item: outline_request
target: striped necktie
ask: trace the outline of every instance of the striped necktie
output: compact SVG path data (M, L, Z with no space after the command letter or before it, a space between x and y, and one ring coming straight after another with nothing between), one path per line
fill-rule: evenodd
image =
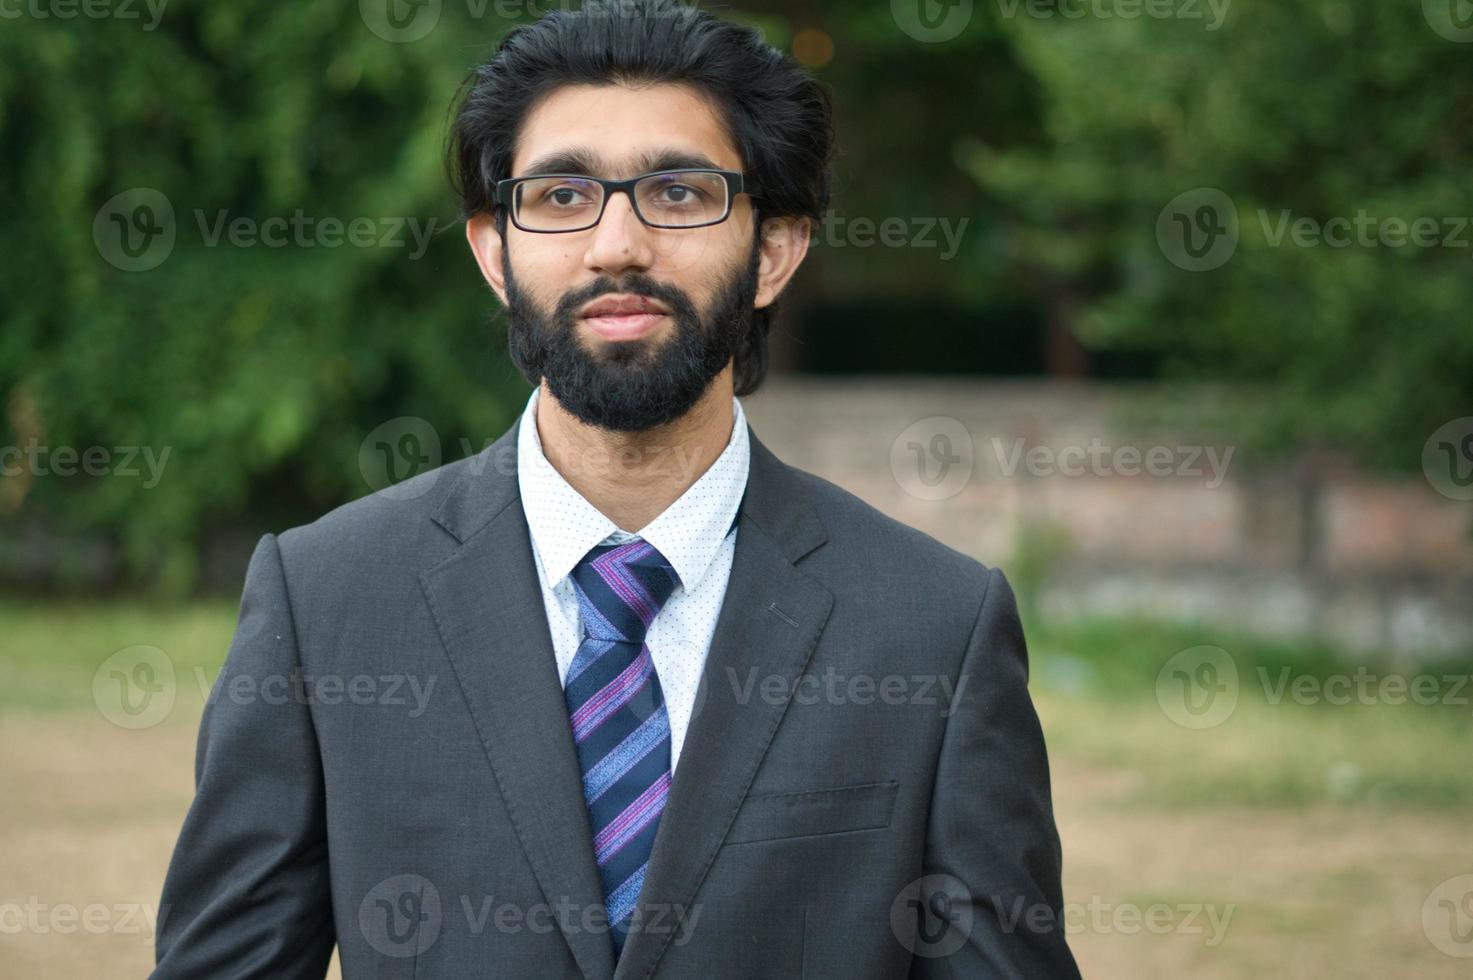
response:
M671 781L671 741L668 714L651 654L644 642L648 628L679 580L672 566L652 545L637 537L620 545L595 545L571 572L583 624L583 638L568 671L564 692L583 780L583 788L616 960L622 953Z

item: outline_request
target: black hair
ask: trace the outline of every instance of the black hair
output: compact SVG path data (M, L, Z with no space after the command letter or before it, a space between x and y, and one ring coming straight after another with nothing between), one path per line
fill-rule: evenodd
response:
M678 0L592 0L578 10L560 9L510 31L487 61L476 67L465 81L450 131L447 161L451 183L459 199L461 219L492 213L504 238L507 215L494 203L494 183L507 177L520 129L538 102L561 85L685 83L712 100L742 160L760 229L762 219L798 216L820 222L829 205L834 139L832 100L826 87L793 59L765 42L758 29L727 22ZM734 391L741 396L756 390L767 373L768 337L778 303L754 311L751 330L734 354Z

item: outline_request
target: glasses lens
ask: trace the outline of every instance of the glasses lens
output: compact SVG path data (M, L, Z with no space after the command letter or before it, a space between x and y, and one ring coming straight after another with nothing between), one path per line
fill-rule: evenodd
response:
M575 177L552 176L530 179L516 185L513 200L514 216L518 225L535 230L558 231L575 230L590 226L597 220L600 210L603 192L600 185L592 181Z
M704 224L717 221L724 217L728 206L726 181L718 174L708 171L685 171L653 175L642 180L634 186L639 210L649 224L662 227L680 227Z

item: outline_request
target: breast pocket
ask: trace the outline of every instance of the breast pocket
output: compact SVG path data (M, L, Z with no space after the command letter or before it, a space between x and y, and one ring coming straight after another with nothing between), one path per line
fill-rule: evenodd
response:
M815 836L887 828L890 824L898 788L897 781L882 782L791 793L752 795L744 802L725 840L726 844Z

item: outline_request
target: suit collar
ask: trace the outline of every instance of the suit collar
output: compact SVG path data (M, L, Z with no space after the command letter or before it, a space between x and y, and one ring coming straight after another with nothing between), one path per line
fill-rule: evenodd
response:
M422 572L419 578L444 649L525 853L548 902L571 902L574 920L558 924L586 980L624 980L652 975L675 933L634 930L616 969L607 932L583 928L577 916L602 902L578 765L523 511L517 501L515 426L488 449L469 459L432 518L461 544L452 554ZM825 532L798 473L772 455L749 428L751 467L740 509L733 565L682 751L683 764L674 778L639 899L638 921L668 924L674 915L692 916L700 886L737 813L833 608L833 593L795 564L825 541ZM750 697L755 689L787 691L782 697Z
M797 473L780 460L758 439L749 422L744 421L749 447L749 473L746 488L738 510L738 527L744 518L765 529L791 561L797 561L826 541L824 526L810 505ZM518 425L514 424L486 450L461 462L462 471L432 515L434 521L463 544L493 520L514 500L519 500L518 467Z

